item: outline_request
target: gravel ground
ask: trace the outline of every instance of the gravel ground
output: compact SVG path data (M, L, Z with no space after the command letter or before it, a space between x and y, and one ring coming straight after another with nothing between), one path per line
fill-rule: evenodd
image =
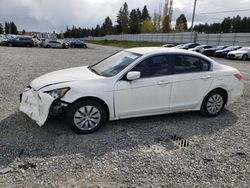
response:
M116 51L118 48L89 45L90 49L66 49L12 48L0 47L0 136L0 187L143 187L250 187L250 166L249 162L250 150L249 138L250 112L250 62L230 61L223 59L216 59L221 63L233 66L241 70L244 76L245 89L244 94L238 102L227 107L220 116L213 118L205 118L194 112L182 113L132 119L110 122L96 133L89 135L75 135L67 126L63 117L50 119L41 129L22 113L18 112L19 99L18 95L31 80L40 75L54 70L94 63ZM171 135L180 136L189 142L189 147L180 147L170 139Z

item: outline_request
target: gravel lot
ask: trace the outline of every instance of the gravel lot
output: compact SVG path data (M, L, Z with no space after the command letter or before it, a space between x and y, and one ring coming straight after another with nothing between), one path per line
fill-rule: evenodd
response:
M250 62L230 61L223 59L216 59L221 63L233 66L241 70L244 76L245 89L244 94L238 102L230 106L219 116L215 118L205 118L194 112L173 114L132 119L110 122L96 133L89 135L76 135L69 129L64 121L63 117L50 119L41 129L22 113L18 112L19 100L19 94L30 81L36 77L48 72L60 69L94 63L116 51L118 48L89 45L90 49L50 49L28 48L14 48L0 47L0 147L0 187L130 187L250 187L250 146L249 141L250 131ZM171 141L170 135L181 136L189 141L189 146L181 149L175 142Z

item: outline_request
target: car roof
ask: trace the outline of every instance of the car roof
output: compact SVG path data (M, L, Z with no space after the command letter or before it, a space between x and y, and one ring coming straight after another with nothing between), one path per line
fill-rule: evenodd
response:
M141 47L137 48L134 48L126 49L126 51L143 55L157 54L164 53L177 53L188 54L193 55L191 54L198 56L196 55L200 55L198 53L182 49L174 48L155 47Z

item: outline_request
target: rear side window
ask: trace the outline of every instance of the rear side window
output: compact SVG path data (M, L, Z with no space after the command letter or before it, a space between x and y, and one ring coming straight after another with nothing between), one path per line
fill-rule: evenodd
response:
M210 69L210 62L207 61L198 57L185 55L176 55L174 65L174 72L175 74L186 73L198 72L209 71Z

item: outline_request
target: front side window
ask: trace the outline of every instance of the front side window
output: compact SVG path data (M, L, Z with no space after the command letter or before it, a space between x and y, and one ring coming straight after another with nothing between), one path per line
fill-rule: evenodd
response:
M126 51L121 51L105 59L97 64L93 65L94 66L89 66L89 69L97 74L107 77L111 77L116 75L119 73L142 55Z
M185 55L176 55L174 65L174 72L175 74L184 73L200 72L205 71L209 71L210 69L210 62L207 61L203 59L197 57Z
M159 56L155 56L144 60L133 68L131 71L139 71L141 74L141 78L147 78L152 77L163 76L167 75L171 73L171 56L169 55L161 55Z

